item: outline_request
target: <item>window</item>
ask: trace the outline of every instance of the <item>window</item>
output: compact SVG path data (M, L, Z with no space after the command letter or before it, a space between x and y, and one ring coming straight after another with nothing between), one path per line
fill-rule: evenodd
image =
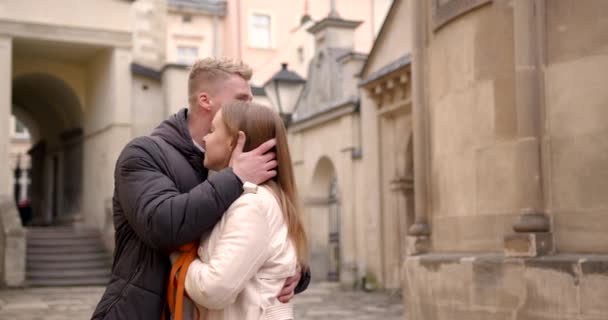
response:
M271 48L271 15L266 14L253 13L250 20L249 37L251 47L268 49Z
M16 118L14 118L13 137L21 139L28 139L29 137L29 133L27 129L23 123Z
M15 129L15 133L18 134L24 134L26 131L26 129L22 122L21 122L18 120L16 120Z
M191 23L192 21L192 16L190 15L183 15L182 18L182 22L185 23Z
M190 65L194 63L198 58L198 47L194 46L178 46L177 49L177 63L182 64Z

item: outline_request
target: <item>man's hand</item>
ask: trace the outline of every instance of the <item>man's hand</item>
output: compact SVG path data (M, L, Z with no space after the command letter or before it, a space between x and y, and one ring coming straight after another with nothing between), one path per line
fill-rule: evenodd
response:
M239 131L237 144L232 154L230 165L232 167L233 171L242 182L249 182L258 185L274 177L277 173L276 169L277 165L276 157L274 152L267 152L270 150L276 145L275 139L267 141L255 149L248 152L243 152L243 148L246 140L245 134L241 131Z
M300 265L298 265L296 270L296 274L294 276L290 277L286 280L285 284L278 296L278 300L283 303L286 303L290 301L294 296L294 292L296 287L300 280L302 271Z

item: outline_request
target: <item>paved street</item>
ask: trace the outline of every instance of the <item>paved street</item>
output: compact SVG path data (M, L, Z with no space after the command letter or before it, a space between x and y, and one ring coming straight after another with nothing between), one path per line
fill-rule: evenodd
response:
M301 320L340 319L359 320L370 320L374 319L391 320L403 319L402 314L403 310L400 297L382 293L344 292L332 284L322 283L312 285L306 292L296 298L296 319ZM103 291L103 287L74 287L70 288L44 288L0 290L0 319L23 320L66 320L89 319L94 307Z
M301 320L323 320L327 319L346 320L403 320L403 310L402 299L400 295L390 295L386 293L367 293L359 291L342 291L336 285L327 283L312 284L307 290L296 298L296 319Z

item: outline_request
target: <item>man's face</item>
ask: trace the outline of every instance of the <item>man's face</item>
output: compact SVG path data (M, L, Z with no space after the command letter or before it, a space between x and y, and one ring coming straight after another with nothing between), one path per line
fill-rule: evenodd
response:
M222 118L222 112L217 112L213 119L209 133L206 134L203 139L203 146L205 150L204 166L210 170L219 171L227 167L233 150L234 142L225 123Z
M251 101L253 97L252 94L251 89L247 81L238 75L231 75L226 79L216 86L216 92L212 96L212 109L213 115L220 110L222 106L234 100Z

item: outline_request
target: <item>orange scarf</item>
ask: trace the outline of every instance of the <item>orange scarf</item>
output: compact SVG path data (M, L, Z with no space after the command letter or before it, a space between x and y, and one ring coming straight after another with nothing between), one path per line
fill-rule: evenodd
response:
M172 267L169 280L167 294L167 304L171 313L173 316L173 320L183 320L183 302L185 291L185 280L188 269L190 265L197 257L197 251L199 243L200 242L196 241L182 246L177 250L181 254ZM200 315L198 308L195 304L196 319L198 319ZM162 318L165 319L165 313L163 309L163 314Z

